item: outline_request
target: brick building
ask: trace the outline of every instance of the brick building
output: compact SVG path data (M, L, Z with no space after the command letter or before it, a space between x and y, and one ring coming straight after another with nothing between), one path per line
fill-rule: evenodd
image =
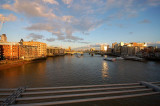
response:
M38 57L38 51L36 46L24 45L20 45L20 59L26 60L30 59L34 59Z
M0 53L1 57L0 55L1 60L7 59L10 60L19 59L20 57L20 48L19 43L9 42L5 42L7 43L0 42Z
M3 47L4 46L0 45L0 60L3 60Z
M27 42L23 42L23 45L25 45L37 47L37 56L40 57L46 57L47 55L47 51L46 53L47 47L46 43L39 42L29 41Z

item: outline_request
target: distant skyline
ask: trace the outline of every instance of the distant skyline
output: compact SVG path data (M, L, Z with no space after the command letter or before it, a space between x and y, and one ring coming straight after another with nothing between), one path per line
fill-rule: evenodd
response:
M26 41L32 40L37 41L44 42L52 46L61 46L67 48L70 46L73 48L86 47L90 47L97 44L106 43L110 45L114 42L127 42L125 43L134 42L146 42L153 45L160 45L160 0L0 0L0 19L2 22L2 17L7 17L7 20L3 23L3 27L0 31L0 35L2 34L6 34L9 41L14 42L18 42L22 37Z

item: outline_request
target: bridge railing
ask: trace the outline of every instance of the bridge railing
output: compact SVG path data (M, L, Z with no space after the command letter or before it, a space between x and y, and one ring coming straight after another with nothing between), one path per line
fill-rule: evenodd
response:
M11 103L10 104L14 105L27 106L36 105L34 106L43 105L51 105L68 104L85 102L100 101L105 100L109 100L127 98L143 96L160 94L160 82L140 82L138 83L133 83L117 84L113 84L93 85L87 85L73 86L53 87L30 88L21 89L21 92L18 91L20 96L15 97L14 101ZM14 91L18 92L17 91L16 89L0 89L0 92L6 92L4 93L0 93L0 96L6 96L11 97L8 95L10 95L14 94L10 92ZM3 105L7 99L3 98L1 99L0 99L2 106L4 106Z

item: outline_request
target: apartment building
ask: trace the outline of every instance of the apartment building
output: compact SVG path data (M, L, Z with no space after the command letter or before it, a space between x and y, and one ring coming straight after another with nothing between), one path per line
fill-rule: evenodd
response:
M29 41L27 42L23 42L23 45L33 46L37 47L37 56L40 57L46 57L47 55L47 51L46 53L47 47L46 43L38 42L33 41Z
M0 42L0 53L1 57L0 55L1 59L2 60L6 59L10 60L19 59L20 57L20 48L19 43L11 42L4 42L6 43Z

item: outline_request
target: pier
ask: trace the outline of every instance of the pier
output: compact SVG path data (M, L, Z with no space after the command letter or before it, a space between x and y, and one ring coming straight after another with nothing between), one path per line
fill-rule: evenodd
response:
M52 87L31 88L29 88L24 87L18 88L0 89L0 97L1 106L9 106L7 105L16 106L35 106L42 105L40 106L47 105L57 105L72 104L77 103L90 102L106 100L112 100L116 99L129 98L143 96L151 95L160 94L160 82L146 82L142 81L142 82L133 83L115 84L94 85L88 85L72 86Z

